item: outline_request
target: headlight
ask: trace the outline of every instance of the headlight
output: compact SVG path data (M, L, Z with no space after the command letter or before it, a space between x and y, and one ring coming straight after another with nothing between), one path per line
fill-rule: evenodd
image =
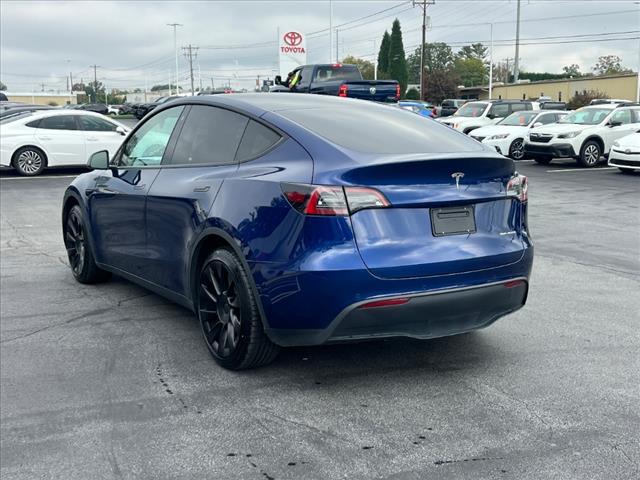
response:
M580 131L572 131L574 132L569 132L562 134L558 135L558 138L573 138L577 136L582 132Z
M455 129L457 129L459 124L455 123L453 125L454 130Z
M510 135L508 134L501 134L497 135L494 135L489 137L488 140L495 140L507 138Z

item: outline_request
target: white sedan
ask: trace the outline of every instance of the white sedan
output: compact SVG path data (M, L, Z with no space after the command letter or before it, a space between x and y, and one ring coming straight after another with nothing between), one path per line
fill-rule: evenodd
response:
M640 170L640 129L638 131L622 138L613 143L608 159L608 164L619 168L624 173L632 173L636 169Z
M565 111L541 110L516 111L496 124L478 128L468 133L471 137L483 143L496 149L497 152L516 160L521 160L525 157L523 142L530 128L555 123L569 113Z
M0 121L0 166L15 168L21 175L32 176L40 174L46 167L71 166L84 166L93 153L106 149L112 157L131 129L96 112L61 109L61 110L34 112Z

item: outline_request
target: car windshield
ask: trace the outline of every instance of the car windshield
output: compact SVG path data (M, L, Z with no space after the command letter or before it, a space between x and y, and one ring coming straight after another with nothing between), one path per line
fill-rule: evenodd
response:
M498 124L504 126L525 126L529 125L534 118L538 115L538 112L528 111L529 112L522 111L518 112L515 112L501 120Z
M604 108L583 108L565 116L564 118L560 119L558 123L568 124L591 125L596 125L602 122L607 115L611 113L612 109Z
M481 102L470 102L461 107L454 115L458 116L467 117L477 117L481 116L486 109L489 104Z

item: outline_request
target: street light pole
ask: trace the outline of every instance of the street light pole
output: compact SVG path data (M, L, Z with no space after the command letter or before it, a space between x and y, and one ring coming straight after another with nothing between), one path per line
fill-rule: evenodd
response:
M519 57L520 35L520 14L521 0L517 0L517 13L516 36L515 50L514 67L514 83L517 84L519 75Z
M175 86L176 90L176 94L179 94L179 83L178 58L177 35L177 27L184 25L177 23L171 23L166 25L173 27L174 37L174 43L175 65L175 79L176 81ZM169 86L171 92L171 83Z
M492 98L493 78L493 23L490 23L490 54L489 52L490 57L489 80L489 100L493 99Z

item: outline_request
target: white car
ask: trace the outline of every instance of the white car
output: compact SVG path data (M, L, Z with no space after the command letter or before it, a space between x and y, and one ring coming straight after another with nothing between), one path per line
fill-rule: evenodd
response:
M469 135L473 138L491 147L495 148L497 152L514 160L520 160L524 158L524 139L531 128L554 123L569 113L565 111L543 110L532 110L515 112L494 125L479 128L472 131Z
M108 150L112 157L125 138L130 129L120 123L93 112L76 110L50 110L27 113L20 116L10 118L0 122L0 166L15 168L21 175L32 176L40 174L47 167L87 165L88 158L97 151Z
M110 105L107 106L108 111L107 114L110 115L120 115L120 111L119 107Z
M437 119L440 122L466 134L468 134L475 129L485 126L495 124L512 113L518 111L535 110L534 105L531 101L509 100L489 100L485 101L474 101L468 102L460 108L451 116Z
M605 104L584 107L570 113L562 119L558 123L531 129L524 142L525 154L541 164L549 164L553 158L575 158L580 166L593 167L598 163L602 155L608 155L612 145L615 141L638 130L640 126L640 106L618 106L614 104Z
M640 130L637 131L614 142L611 149L608 160L608 164L619 168L624 173L632 173L636 169L640 169Z

